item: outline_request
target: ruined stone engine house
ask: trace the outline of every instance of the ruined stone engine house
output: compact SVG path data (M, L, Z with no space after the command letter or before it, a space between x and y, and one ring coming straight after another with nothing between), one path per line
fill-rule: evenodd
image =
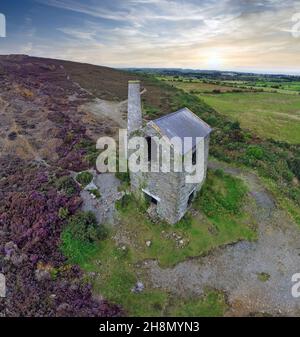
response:
M182 148L179 154L182 158L189 154L193 159L193 164L197 164L199 153L195 156L196 138L201 137L204 141L204 146L200 154L202 162L204 162L204 173L202 181L195 183L186 183L186 172L176 172L173 170L167 173L161 172L130 172L131 184L132 191L140 198L144 198L150 202L150 214L158 217L173 225L182 218L198 192L201 188L206 178L210 134L212 130L208 124L207 124L186 107L180 110L151 121L143 125L141 98L141 86L139 81L129 81L128 94L128 136L138 133L141 136L146 138L148 145L148 154L149 162L157 149L153 147L151 140L152 137L171 139L178 136L182 140L186 137L192 137L193 141L189 148Z

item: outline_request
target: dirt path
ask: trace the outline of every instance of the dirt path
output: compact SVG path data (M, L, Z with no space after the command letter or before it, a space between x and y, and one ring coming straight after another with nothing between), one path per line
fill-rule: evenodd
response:
M127 99L126 101L118 102L108 101L97 98L95 100L85 105L83 109L92 112L95 116L103 118L107 118L112 120L119 125L120 128L127 128Z
M179 295L192 294L201 295L207 287L218 289L226 293L230 308L226 315L231 316L249 315L260 313L266 313L274 315L291 315L300 316L300 299L294 299L291 294L291 278L294 273L300 272L300 231L296 224L288 217L284 211L277 208L274 200L255 175L217 162L210 162L210 168L221 168L228 173L238 176L244 180L249 187L250 193L256 202L257 207L254 211L258 224L259 236L257 242L251 243L244 241L218 249L206 257L191 259L181 263L170 269L161 269L155 261L148 263L148 275L153 287L161 288ZM271 277L266 281L259 280L258 276L262 272Z

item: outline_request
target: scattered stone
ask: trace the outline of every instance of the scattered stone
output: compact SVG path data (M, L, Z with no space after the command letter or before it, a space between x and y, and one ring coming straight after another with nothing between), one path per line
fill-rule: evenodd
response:
M96 272L88 272L88 276L91 278L95 278L97 274Z
M49 272L45 270L37 269L35 272L35 277L38 282L49 280L51 280L51 276Z
M57 312L63 315L64 314L66 314L72 310L72 307L67 303L63 303L59 305L57 309Z
M11 141L15 140L17 137L17 133L16 132L12 132L8 135L8 139Z
M28 258L29 257L25 254L24 253L20 254L15 254L11 257L11 261L13 265L18 266L23 264Z
M146 240L146 246L149 247L150 247L152 243L149 239L147 242Z
M134 293L141 293L144 289L145 288L143 283L141 282L137 282L134 288L133 288L130 290Z

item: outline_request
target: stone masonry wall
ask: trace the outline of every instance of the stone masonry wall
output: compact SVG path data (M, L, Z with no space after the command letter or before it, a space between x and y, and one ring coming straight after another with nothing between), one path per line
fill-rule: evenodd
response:
M142 128L142 118L141 97L140 91L141 89L140 82L138 81L129 81L128 90L128 127L127 127L129 136L132 132L133 132Z
M131 182L132 190L142 198L144 195L143 189L160 199L157 206L157 213L160 217L168 222L168 223L173 224L179 221L184 215L187 209L188 201L190 194L194 191L199 191L204 181L199 184L187 184L185 180L187 174L183 172L176 172L164 173L160 172L156 173L152 172L145 173L139 172L137 173L131 173ZM145 135L151 137L156 136L160 137L160 134L156 130L149 126L144 129ZM205 177L208 157L209 139L208 137L205 141ZM171 168L172 166L172 157L171 159Z

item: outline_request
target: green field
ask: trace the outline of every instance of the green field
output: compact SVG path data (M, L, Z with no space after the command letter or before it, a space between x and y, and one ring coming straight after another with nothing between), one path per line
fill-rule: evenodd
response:
M215 84L202 82L200 81L195 81L195 80L191 82L189 81L167 81L168 84L184 90L191 93L207 93L212 92L215 90L222 92L222 93L227 92L231 92L236 89L238 89L233 86L219 85ZM241 91L245 91L245 89L240 89Z
M242 128L251 130L259 136L265 139L271 138L275 140L284 141L294 144L300 144L300 95L293 95L285 93L275 92L266 92L271 88L263 88L264 92L231 92L238 87L212 84L195 81L171 81L167 79L169 84L187 92L196 95L206 102L210 106L220 113L240 122ZM298 82L290 82L291 86Z
M300 82L296 81L287 82L283 81L274 82L270 81L257 81L259 82L254 82L254 85L257 87L267 88L280 89L294 91L300 91ZM253 85L251 82L247 84Z
M292 143L300 143L300 97L276 93L226 93L219 95L200 95L203 100L219 112L228 116L235 120L238 120L243 128L251 130L263 138L272 138L276 140L286 141Z

